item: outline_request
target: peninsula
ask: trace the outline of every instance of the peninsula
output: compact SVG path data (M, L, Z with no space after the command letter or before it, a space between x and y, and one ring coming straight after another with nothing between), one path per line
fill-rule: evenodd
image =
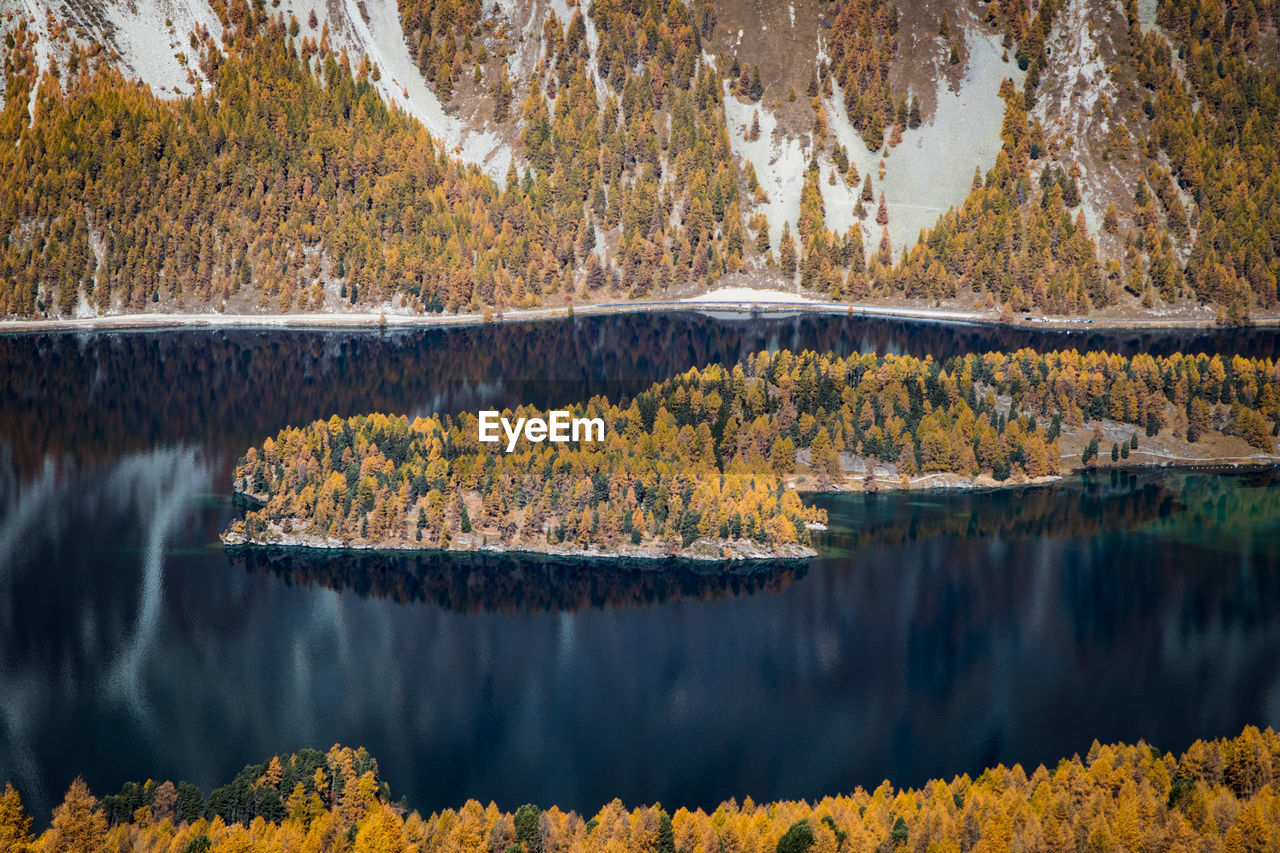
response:
M234 490L257 504L223 534L224 543L339 548L523 551L642 558L681 557L708 561L813 557L811 533L826 524L825 510L803 503L800 492L932 487L982 487L1052 481L1065 470L1109 464L1275 463L1273 440L1280 417L1280 374L1270 360L1179 354L1160 358L1073 351L1041 353L1026 349L936 360L909 356L762 352L735 365L710 365L658 383L622 404L598 397L568 409L573 416L603 420L605 441L502 445L481 442L477 414L410 418L375 414L287 428L247 452L234 471ZM532 419L547 413L523 406L503 417Z

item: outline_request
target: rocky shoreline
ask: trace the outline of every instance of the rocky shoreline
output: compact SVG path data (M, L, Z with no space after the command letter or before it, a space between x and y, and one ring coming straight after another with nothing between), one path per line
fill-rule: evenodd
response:
M284 529L280 524L268 524L264 537L257 538L229 529L219 537L226 547L273 547L323 550L533 554L561 557L576 557L652 561L679 559L708 563L751 561L783 561L806 560L818 555L814 548L793 543L774 548L750 540L701 538L676 551L667 550L660 541L638 545L622 544L613 549L544 543L538 547L490 542L484 534L460 534L446 544L424 545L416 541L400 540L367 541L342 539ZM849 473L839 482L821 486L803 477L789 480L787 486L802 494L874 494L880 491L920 490L963 491L1052 484L1064 478L1060 475L1032 478L1012 478L1002 481L983 475L973 477L947 472L926 474L911 478L906 482L881 470L868 489L865 477ZM259 506L265 506L269 496L236 488L235 497ZM826 532L828 526L819 522L806 525L813 532Z
M379 541L349 540L284 529L281 525L271 523L259 538L229 529L220 535L223 545L232 548L247 547L290 548L320 550L535 554L549 556L633 560L649 562L676 559L708 563L808 560L818 555L814 548L792 543L775 548L746 539L700 538L673 552L657 541L636 545L624 543L612 549L545 543L537 547L490 542L485 534L460 534L445 544L424 545L420 542L396 539ZM898 478L881 474L867 490L864 477L849 474L840 482L821 487L803 478L789 481L788 486L803 494L874 493L878 491L920 490L959 491L1008 488L1030 485L1046 485L1062 480L1060 475L997 481L989 476L970 477L951 473L934 473L911 478L907 486ZM236 489L235 497L260 506L266 505L269 496ZM826 532L826 524L811 523L806 526L814 532Z
M624 544L613 549L589 548L546 543L545 547L515 546L488 542L485 537L464 533L444 545L425 546L421 543L403 540L369 541L350 541L304 533L286 532L277 525L269 525L265 537L252 538L243 533L227 530L220 537L225 547L278 547L323 550L482 553L496 554L507 553L536 554L549 556L654 561L674 559L711 563L766 561L774 562L806 560L818 555L816 549L793 543L774 548L748 540L696 539L688 546L673 552L656 543L638 545Z
M798 312L841 315L851 317L1013 328L1043 331L1082 330L1204 330L1222 328L1212 315L1162 316L1136 313L1131 316L1021 316L1003 319L996 310L949 306L938 308L914 305L905 300L866 300L854 303L824 300L820 294L785 294L790 299L780 300L774 290L761 290L755 294L733 293L731 297L718 298L715 290L681 298L591 302L502 311L498 313L419 314L387 306L362 311L309 313L233 314L213 312L156 312L49 319L0 317L0 334L24 332L162 330L176 329L275 328L310 330L341 328L370 329L398 328L403 329L482 325L491 322L562 320L576 316L607 315L657 311L726 311L745 314L789 313ZM1249 326L1280 327L1280 316L1261 315L1250 318Z
M424 545L416 541L398 540L371 541L349 540L284 530L279 524L269 524L262 539L229 529L219 536L225 548L294 548L323 551L448 552L452 553L525 554L560 557L653 562L673 559L707 563L804 561L817 556L817 549L793 543L774 548L750 540L701 538L676 551L667 550L660 541L636 545L626 543L612 549L545 543L539 547L489 542L486 534L460 534L446 544ZM1033 478L1023 477L998 481L986 474L972 477L948 472L927 474L911 478L906 485L900 478L885 476L874 478L872 488L866 488L865 476L847 475L841 482L820 486L803 478L788 481L788 486L803 494L875 494L881 491L913 491L956 492L1052 485L1072 476L1078 476L1089 470L1155 470L1163 468L1212 469L1266 468L1276 465L1276 461L1242 461L1187 460L1181 463L1142 463L1101 467L1095 469L1075 468L1066 473ZM266 504L266 496L235 490L236 497L260 506ZM806 526L814 532L826 532L827 524L811 523Z
M1010 477L1000 481L987 474L971 476L949 472L936 472L910 477L905 480L898 474L878 474L868 482L867 475L846 473L842 481L824 486L810 481L805 477L789 479L787 484L802 494L814 494L857 493L872 494L891 491L968 491L1002 489L1026 486L1048 485L1062 480L1065 475L1057 474L1038 477Z

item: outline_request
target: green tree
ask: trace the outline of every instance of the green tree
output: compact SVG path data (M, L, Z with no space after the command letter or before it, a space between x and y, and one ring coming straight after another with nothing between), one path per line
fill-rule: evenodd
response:
M672 823L671 818L664 809L660 814L659 826L657 838L655 845L655 853L676 853Z
M904 818L900 814L896 819L890 834L890 840L896 848L907 844L909 833L908 828Z
M1098 438L1092 437L1082 454L1082 463L1087 466L1098 457Z
M749 91L749 97L754 102L760 101L763 96L764 90L758 65L753 65L751 81Z
M534 804L524 804L515 812L514 819L515 837L518 842L524 845L525 850L529 853L541 853L543 846L541 826L541 810Z
M807 819L802 819L792 824L779 840L776 849L777 853L805 853L814 845L814 833L812 827Z

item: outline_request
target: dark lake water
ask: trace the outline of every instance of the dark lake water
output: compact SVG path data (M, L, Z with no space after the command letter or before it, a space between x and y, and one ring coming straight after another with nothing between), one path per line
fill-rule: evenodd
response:
M890 780L906 786L1004 763L1051 763L1100 741L1141 739L1176 752L1196 738L1235 735L1246 723L1280 726L1280 477L1273 473L1131 472L995 493L821 497L833 520L818 558L803 566L717 573L535 558L274 553L227 554L216 539L233 514L229 471L242 450L289 423L376 410L415 414L521 403L559 404L602 392L618 398L679 370L772 347L910 352L938 357L1021 345L1157 352L1215 350L1276 357L1277 336L1254 331L1203 336L1044 334L818 317L725 320L694 315L638 316L408 333L240 331L0 336L0 776L16 783L39 823L78 773L101 795L143 778L189 779L207 789L271 754L338 743L368 747L396 795L425 812L476 798L511 809L527 801L593 813L605 801L712 807L726 797L811 798Z

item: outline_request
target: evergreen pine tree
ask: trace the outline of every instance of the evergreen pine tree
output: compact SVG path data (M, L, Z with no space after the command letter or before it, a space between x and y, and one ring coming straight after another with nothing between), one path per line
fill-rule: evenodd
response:
M790 222L784 222L779 251L779 263L782 274L789 279L793 278L797 268L797 249L790 228Z
M750 99L755 102L761 101L764 91L764 87L761 80L760 73L758 65L753 65L752 74L749 92Z

